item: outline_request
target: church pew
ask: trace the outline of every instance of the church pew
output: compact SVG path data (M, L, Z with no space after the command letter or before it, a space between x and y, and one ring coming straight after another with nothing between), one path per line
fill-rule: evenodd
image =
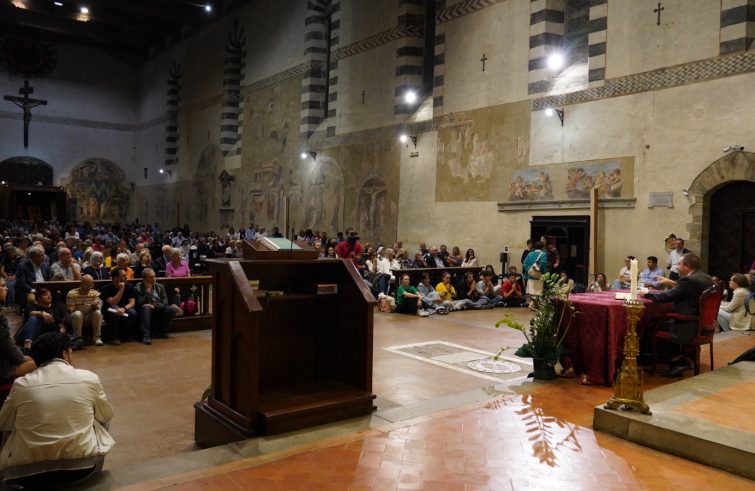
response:
M169 298L172 296L175 288L180 288L182 299L187 299L192 287L196 287L194 294L197 305L197 313L193 316L186 315L174 318L167 330L169 333L195 331L199 330L210 329L212 324L212 309L210 300L211 296L212 282L212 276L194 276L183 278L157 278L157 282L164 285ZM71 290L79 286L80 281L49 281L34 283L34 289L47 288L52 292L54 301L65 301L66 294ZM100 291L111 280L94 280L94 289ZM127 281L135 286L142 278Z

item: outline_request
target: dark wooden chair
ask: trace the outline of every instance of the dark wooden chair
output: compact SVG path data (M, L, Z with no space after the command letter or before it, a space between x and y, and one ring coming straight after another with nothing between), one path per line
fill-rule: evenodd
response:
M664 320L673 319L680 322L698 322L696 337L691 341L683 345L683 350L690 348L695 350L694 371L697 376L700 372L700 364L701 346L707 344L710 352L710 370L714 369L713 337L718 328L717 318L721 301L722 285L716 284L703 292L699 299L699 316L687 316L672 312L665 314ZM652 341L652 354L653 358L652 373L655 372L657 360L657 341L672 343L669 332L656 329Z

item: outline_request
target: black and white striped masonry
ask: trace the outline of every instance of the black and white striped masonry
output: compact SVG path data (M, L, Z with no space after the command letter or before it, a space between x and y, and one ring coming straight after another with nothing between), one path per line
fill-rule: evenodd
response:
M223 104L221 117L220 138L220 146L224 155L231 153L235 155L241 154L241 136L243 129L243 99L241 95L241 88L244 78L246 53L245 49L246 39L243 26L235 19L233 28L229 33L225 49L223 87Z
M443 115L444 93L445 65L445 42L446 22L442 20L445 8L446 0L436 0L435 39L434 43L433 78L433 116L436 117Z
M548 56L555 52L562 50L564 35L564 0L530 0L530 27L528 73L528 94L536 94L545 92L549 89L553 75L547 67Z
M425 43L424 34L425 0L399 0L398 13L398 27L404 27L407 35L397 40L394 99L394 115L402 115L414 113L418 104L407 104L404 99L406 91L413 91L417 93L418 99L417 103L421 103L423 87L424 53Z
M720 28L720 54L725 54L745 51L755 49L755 0L722 0L721 5Z
M180 66L175 61L169 71L167 83L167 97L166 101L167 111L167 118L165 134L165 157L164 162L167 167L178 163L178 148L179 128L178 111L180 102L181 80Z
M606 54L607 44L607 19L608 5L607 0L591 0L589 13L588 56L588 81L592 86L601 83L605 80Z

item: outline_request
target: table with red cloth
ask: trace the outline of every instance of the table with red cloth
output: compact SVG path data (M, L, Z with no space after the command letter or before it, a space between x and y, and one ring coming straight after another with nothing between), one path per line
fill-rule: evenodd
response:
M623 344L628 325L624 300L615 299L616 291L572 294L568 297L578 313L572 320L564 341L564 345L568 351L578 378L583 383L612 385L619 361L623 354ZM653 320L672 310L673 303L655 303L643 298L637 298L645 304L638 330L638 337L643 327L649 326Z

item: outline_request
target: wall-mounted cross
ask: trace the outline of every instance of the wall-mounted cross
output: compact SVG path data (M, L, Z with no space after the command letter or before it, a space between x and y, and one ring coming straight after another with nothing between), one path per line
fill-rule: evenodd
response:
M657 25L660 25L661 16L661 12L665 9L659 1L657 8L655 10L654 8L654 13L657 13Z
M366 91L364 89L361 94L361 101L363 105L365 102Z
M488 59L484 53L483 53L482 57L480 60L482 64L482 70L484 73L486 66L486 62Z
M28 80L25 80L24 87L20 88L19 93L24 97L5 95L4 99L13 103L23 110L24 136L24 148L28 147L28 130L31 119L31 109L40 105L47 105L47 100L42 100L29 98L29 95L33 93L33 87L29 86Z

